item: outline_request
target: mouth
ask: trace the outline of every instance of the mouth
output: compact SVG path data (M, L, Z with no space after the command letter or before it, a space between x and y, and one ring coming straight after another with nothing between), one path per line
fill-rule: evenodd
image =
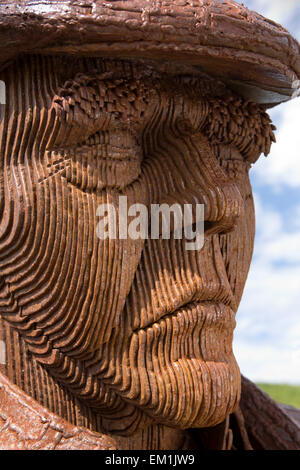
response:
M173 336L180 335L180 328L188 328L192 329L198 327L212 330L229 331L233 331L236 325L235 317L235 313L230 306L220 302L208 301L196 301L190 302L170 313L165 314L156 321L134 330L133 333L138 333L141 331L146 331L160 327L163 323L172 322L175 329L173 332Z
M125 320L125 327L127 331L136 332L146 329L166 318L173 318L180 314L195 308L199 309L204 308L209 310L213 307L217 308L220 312L218 316L218 323L222 323L224 327L232 327L227 312L231 312L234 319L237 309L237 307L234 295L228 282L224 280L221 285L213 287L194 285L191 291L183 293L183 295L168 295L164 302L159 304L154 294L150 304L138 307L132 298L127 304L125 311L127 320ZM214 315L206 319L206 326L214 325ZM130 322L134 317L135 321Z
M163 359L164 364L174 364L181 360L221 363L226 363L232 356L232 346L233 334L236 324L234 311L227 305L221 303L207 302L195 302L189 303L175 311L162 317L157 321L133 332L130 336L132 343L144 344L145 351L151 356L155 363L155 356L159 362Z

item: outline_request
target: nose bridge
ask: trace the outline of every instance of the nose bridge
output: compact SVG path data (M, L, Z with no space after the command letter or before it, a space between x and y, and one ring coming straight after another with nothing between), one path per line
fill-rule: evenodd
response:
M199 196L202 200L204 204L205 229L206 233L227 233L233 230L238 220L244 213L244 201L237 184L231 179L227 175L214 154L209 143L205 137L201 135L193 136L193 145L197 147L197 158L194 159L193 163L196 168L193 174Z
M217 183L215 192L221 194L221 196L218 196L220 203L221 208L219 211L218 218L214 219L208 217L205 221L206 225L205 228L207 233L218 233L222 234L227 233L232 231L236 225L239 218L244 215L244 202L238 187L234 182L229 182L221 186Z
M192 205L199 204L204 204L204 218L206 234L221 233L226 233L233 230L238 220L244 213L244 201L238 186L238 183L228 176L215 155L207 138L201 132L185 134L180 136L166 133L163 139L158 139L155 154L151 154L144 164L141 179L149 189L150 202L159 204L166 203L170 205L177 203L181 205L188 204Z

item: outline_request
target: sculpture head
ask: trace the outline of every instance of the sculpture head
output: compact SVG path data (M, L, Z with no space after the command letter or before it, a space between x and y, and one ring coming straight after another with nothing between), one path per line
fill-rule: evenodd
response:
M284 99L276 82L291 81L292 71L281 73L269 57L269 69L273 68L273 84L261 91L266 70L256 62L250 68L253 52L244 51L243 61L249 65L249 77L237 76L238 64L226 49L217 59L208 60L206 53L198 56L200 70L188 51L174 52L174 59L162 66L158 51L151 61L143 43L132 52L132 44L118 32L128 50L123 53L115 44L112 53L117 58L107 58L106 44L99 41L97 48L86 39L84 45L56 44L32 48L34 53L15 60L2 71L1 79L6 82L7 98L1 122L1 209L0 232L1 281L0 304L2 317L19 332L32 355L56 380L102 418L102 430L128 435L155 423L181 428L215 426L234 410L240 398L240 375L232 350L235 316L242 294L251 260L254 236L254 210L248 171L261 153L268 154L275 135L265 108ZM127 196L127 204L204 204L205 243L201 250L186 251L185 239L141 239L121 238L101 240L97 236L97 207L108 203L119 213L119 196ZM165 47L170 44L169 31L162 28ZM105 32L114 44L113 29ZM53 14L60 21L60 13L54 9ZM69 55L72 46L78 55ZM232 77L227 68L232 64Z

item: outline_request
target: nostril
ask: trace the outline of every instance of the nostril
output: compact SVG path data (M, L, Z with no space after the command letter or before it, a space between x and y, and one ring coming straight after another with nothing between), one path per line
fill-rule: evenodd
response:
M205 220L204 225L205 233L206 235L217 234L215 233L222 234L232 232L235 228L239 219L244 215L244 200L237 185L232 182L228 182L221 187L216 187L215 192L218 209L215 213L212 212Z
M212 235L218 233L219 233L219 223L217 222L211 222L207 221L205 222L204 223L204 231L206 236L208 235Z
M204 222L204 231L206 236L211 235L218 234L223 235L221 234L226 234L231 232L235 229L238 218L236 218L235 221L231 220L227 222L223 220L216 222Z

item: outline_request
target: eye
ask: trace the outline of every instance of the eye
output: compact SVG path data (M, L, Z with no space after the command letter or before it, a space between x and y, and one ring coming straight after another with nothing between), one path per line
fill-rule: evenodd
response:
M51 174L57 176L58 163L55 151L59 156L63 167L62 174L69 183L84 191L100 191L106 187L122 189L134 182L140 175L143 155L140 143L141 126L143 125L144 113L149 108L147 104L149 99L145 84L140 80L112 79L106 74L99 74L85 75L80 74L73 80L68 80L53 98L50 113L52 122L50 126L51 132L47 147L50 156L48 160L51 168L55 167Z
M217 158L221 167L226 173L229 179L233 181L244 177L248 172L251 166L245 159L237 149L228 145L216 144L212 144L211 147L214 154Z

